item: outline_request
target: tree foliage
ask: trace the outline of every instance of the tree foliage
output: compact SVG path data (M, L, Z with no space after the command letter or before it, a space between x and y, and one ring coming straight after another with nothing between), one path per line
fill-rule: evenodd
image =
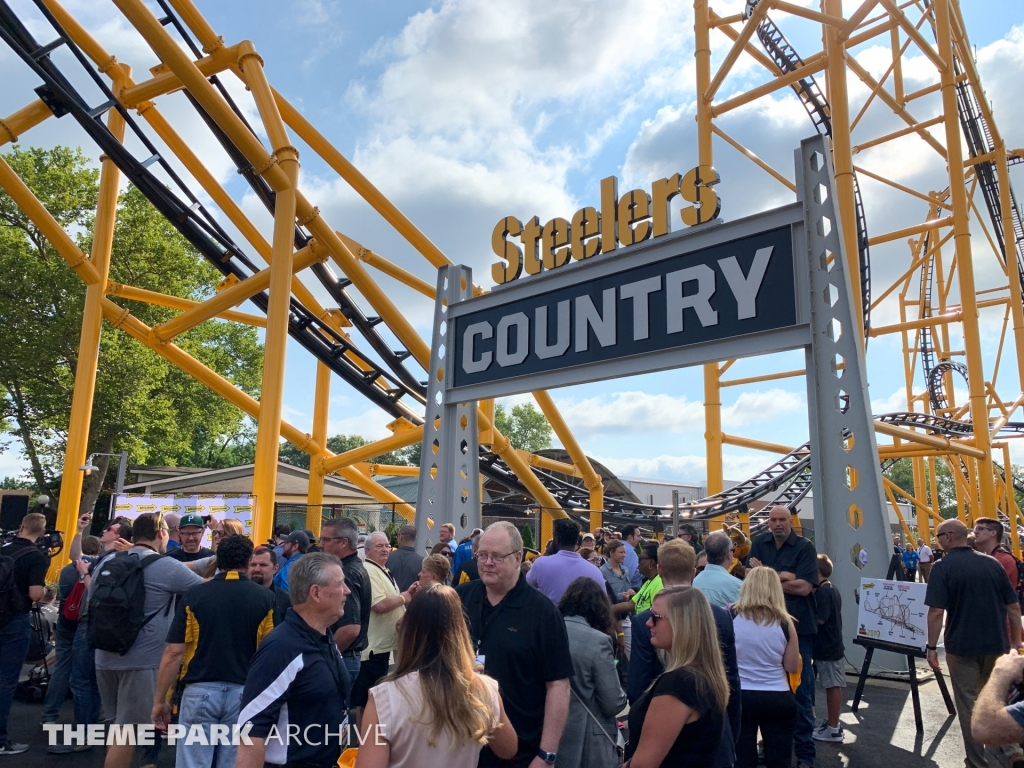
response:
M936 481L938 500L938 512L943 517L947 519L957 515L955 481L948 467L942 459L936 459ZM915 495L915 487L913 471L913 458L900 458L883 471L885 477L911 495ZM926 484L926 493L924 502L934 507L931 497L931 486L929 480ZM903 501L897 493L897 501ZM927 459L924 464L927 474Z
M531 403L524 403L513 406L508 412L502 404L495 405L494 418L495 426L509 439L514 447L530 452L535 452L551 446L553 430L546 417Z
M19 276L0 285L0 419L21 440L35 487L55 498L67 435L86 287L10 198L0 191L0 273ZM88 448L90 452L116 453L127 449L130 463L219 467L236 463L255 432L239 410L137 341L105 324L102 333ZM197 301L212 296L221 276L149 203L137 189L130 187L120 195L109 280ZM59 147L49 150L16 147L4 157L87 255L91 246L98 177L80 151ZM255 328L211 320L176 338L174 343L248 393L257 395L261 379L262 353ZM171 319L177 311L140 302L118 301L149 326ZM91 477L83 507L99 490L105 471Z

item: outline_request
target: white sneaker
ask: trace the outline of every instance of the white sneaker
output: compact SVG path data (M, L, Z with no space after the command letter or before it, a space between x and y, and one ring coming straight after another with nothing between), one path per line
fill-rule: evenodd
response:
M819 741L842 743L844 742L845 733L841 724L836 728L832 728L826 722L812 732L812 738Z

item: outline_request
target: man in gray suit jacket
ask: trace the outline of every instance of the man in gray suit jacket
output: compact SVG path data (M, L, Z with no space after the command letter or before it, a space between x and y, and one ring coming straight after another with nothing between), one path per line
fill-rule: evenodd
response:
M559 763L580 768L606 768L618 765L621 761L614 748L618 733L616 717L626 705L626 695L619 682L611 636L594 625L609 629L613 626L608 597L590 578L581 577L570 583L559 604L559 610L563 613L575 675L571 680L572 693L568 716L558 749Z

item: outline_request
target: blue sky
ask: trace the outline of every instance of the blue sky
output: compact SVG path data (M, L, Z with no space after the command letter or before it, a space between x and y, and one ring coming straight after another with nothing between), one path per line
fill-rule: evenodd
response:
M228 44L249 38L264 58L269 80L453 259L473 267L479 283L489 286L490 230L505 215L569 216L581 205L598 203L598 180L614 173L625 190L695 166L692 5L644 0L554 4L532 0L514 3L466 0L437 3L281 2L221 0L198 5ZM586 451L622 474L693 480L704 478L702 372L697 368L593 384L553 393ZM1024 67L1024 14L1019 2L964 2L963 13L997 119L1011 147L1024 146L1024 107L1016 97ZM334 227L432 282L432 268L308 150L302 154L302 187ZM803 378L724 390L725 431L791 445L807 440ZM719 125L791 177L791 150L814 129L796 99L787 92L735 112ZM723 218L732 219L792 200L790 193L716 138L715 163L722 176ZM161 109L267 234L272 224L178 94L159 101ZM157 60L110 4L75 1L67 5L117 58L132 65L139 80ZM942 187L942 168L920 141L904 139L890 149L865 152L857 162L923 191ZM867 370L876 411L902 409L903 378L898 338L872 339ZM873 183L862 181L871 233L911 226L925 219L925 205ZM388 418L336 381L332 392L331 431L384 437ZM310 428L315 363L294 344L289 348L285 418L306 431ZM8 114L33 99L31 73L5 49L0 52L0 114ZM432 303L384 277L380 282L421 332L427 332ZM30 144L79 143L89 155L97 154L69 121L50 121L22 139ZM803 367L801 353L739 361L729 373L735 378ZM891 244L872 251L877 280L896 277L908 265L906 244ZM782 16L777 20L797 50L815 53L820 47L820 26ZM726 475L737 480L772 460L768 454L726 448ZM891 113L877 106L867 111L854 143L897 128ZM753 60L743 57L719 96L765 80ZM979 288L995 282L997 267L979 231L974 237ZM903 66L909 89L934 83L934 72L918 54ZM990 377L1002 314L989 311L981 317ZM857 59L876 76L886 69L886 49L864 47L856 51ZM16 448L0 457L0 475L17 473L23 465ZM1007 358L998 387L1011 401L1017 394ZM919 119L934 115L935 102L925 97L911 107ZM228 75L232 90L251 115L255 112L241 84ZM876 325L894 321L896 309L891 303L879 308ZM713 55L720 60L729 46L723 35L713 36ZM859 106L867 91L850 77L851 98ZM741 2L712 3L723 16L740 10ZM38 20L28 0L19 0L15 7ZM40 39L50 39L37 20L31 22ZM1018 169L1013 178L1020 189L1024 178Z

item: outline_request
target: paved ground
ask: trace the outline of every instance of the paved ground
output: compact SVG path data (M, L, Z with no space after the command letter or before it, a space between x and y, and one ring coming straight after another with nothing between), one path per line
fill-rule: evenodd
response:
M908 685L883 681L869 681L858 713L848 711L854 689L851 681L842 717L848 741L841 745L818 743L818 768L959 768L963 766L964 752L959 726L955 716L948 715L935 681L926 682L921 689L924 726L923 734L916 734L911 696ZM11 737L32 744L30 752L8 759L15 768L102 768L102 755L99 747L84 755L48 756L45 751L46 737L39 725L42 705L15 702L11 719ZM165 747L160 754L157 768L173 768L173 751ZM72 722L71 700L64 707L62 722ZM819 712L823 712L823 692L819 690Z

